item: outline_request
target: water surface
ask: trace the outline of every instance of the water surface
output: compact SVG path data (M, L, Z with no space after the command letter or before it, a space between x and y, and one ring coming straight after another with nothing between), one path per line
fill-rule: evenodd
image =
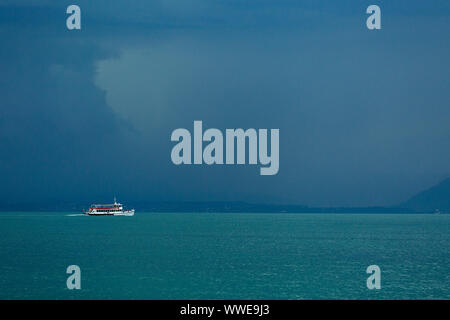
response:
M0 299L7 299L426 299L450 299L450 215L290 214L148 213L139 212L133 217L90 217L67 213L41 212L1 212L0 217ZM381 290L367 290L365 269L374 263L382 269ZM66 267L74 264L80 266L82 274L81 290L68 290L66 286Z

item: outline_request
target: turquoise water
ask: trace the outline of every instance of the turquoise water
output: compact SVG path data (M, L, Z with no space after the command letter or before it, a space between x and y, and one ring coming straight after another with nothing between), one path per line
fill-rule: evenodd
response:
M4 213L0 214L0 299L295 299L450 299L450 215L276 214L236 214L138 213L133 217L94 217L70 215L66 213ZM66 267L74 264L81 267L81 290L67 290L66 285ZM366 267L373 264L381 267L381 290L368 290L366 286Z

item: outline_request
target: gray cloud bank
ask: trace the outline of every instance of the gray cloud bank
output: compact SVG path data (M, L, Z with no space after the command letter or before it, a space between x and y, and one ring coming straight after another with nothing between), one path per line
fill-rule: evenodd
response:
M449 85L449 7L447 2L424 3L420 1L383 3L383 29L377 33L365 30L362 2L352 1L280 2L196 1L188 5L178 1L136 2L79 1L83 14L83 29L78 33L65 30L65 5L51 2L14 1L0 6L0 148L1 200L8 201L44 199L108 199L113 193L135 200L238 200L316 205L383 205L396 203L443 178L450 172ZM170 131L182 127L192 130L193 120L203 120L204 126L220 128L280 128L280 173L273 177L261 177L256 166L176 167L170 161Z

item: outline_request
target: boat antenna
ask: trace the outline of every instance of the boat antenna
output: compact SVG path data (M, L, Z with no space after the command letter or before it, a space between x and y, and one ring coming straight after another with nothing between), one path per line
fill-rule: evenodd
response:
M114 195L114 204L118 203L116 201L116 197Z

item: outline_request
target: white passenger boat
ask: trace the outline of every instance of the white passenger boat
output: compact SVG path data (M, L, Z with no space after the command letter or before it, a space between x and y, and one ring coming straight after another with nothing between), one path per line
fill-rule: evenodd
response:
M85 211L84 214L94 216L133 216L135 212L135 210L134 209L128 210L124 210L123 206L121 203L117 203L116 198L114 198L114 203L112 204L92 204L88 211Z

